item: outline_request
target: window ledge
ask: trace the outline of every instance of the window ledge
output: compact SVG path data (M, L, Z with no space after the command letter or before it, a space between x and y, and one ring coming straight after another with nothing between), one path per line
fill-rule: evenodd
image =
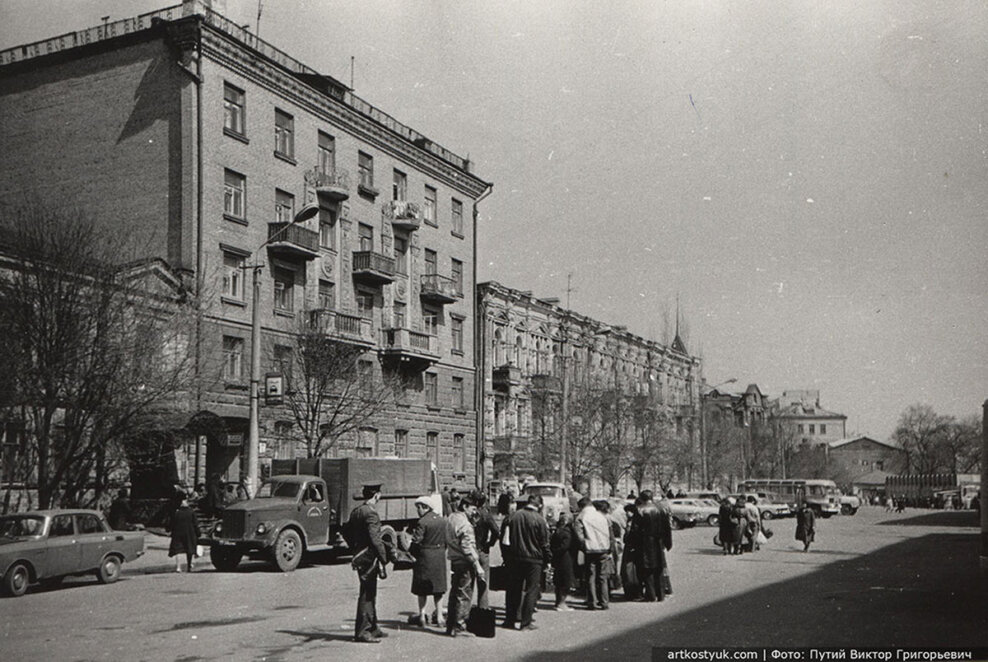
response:
M426 404L426 407L428 411L437 412L441 412L442 408L440 405L432 404Z
M232 391L241 391L245 392L249 390L249 384L241 382L235 382L227 381L224 385L225 390Z
M455 237L460 239L464 239L465 235L462 233L455 231L456 230L451 230L451 235Z
M225 135L238 141L249 145L250 141L245 135L232 130L228 128L224 127L223 131Z
M358 184L358 192L362 195L373 198L375 198L380 194L379 190L373 187L362 184Z
M224 219L240 225L247 226L249 222L244 218L235 216L228 213L224 213L223 216Z
M454 414L460 415L464 415L468 413L468 410L463 408L454 408Z
M464 356L464 352L463 350L451 349L450 352L453 355L460 356Z
M246 302L240 299L237 299L226 296L221 296L222 303L240 307L245 309L246 305Z
M274 156L278 159L287 163L294 166L298 164L297 163L294 158L286 154L282 153L278 151L274 151Z
M288 311L279 309L275 309L273 313L277 316L287 318L294 318L295 316L294 311Z
M437 228L439 227L438 221L436 221L424 220L423 223L430 226Z

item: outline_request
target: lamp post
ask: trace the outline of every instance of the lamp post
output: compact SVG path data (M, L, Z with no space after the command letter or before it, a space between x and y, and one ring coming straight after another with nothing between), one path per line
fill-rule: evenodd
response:
M260 298L260 283L259 274L264 265L259 263L242 267L252 271L252 313L251 336L251 363L249 401L249 415L247 457L247 467L245 482L248 492L252 497L256 494L259 478L259 389L261 366L261 349ZM262 249L277 238L291 226L304 222L318 215L320 207L315 201L307 204L295 214L292 220L270 236L257 248L255 255L259 254Z
M700 433L701 475L704 489L709 489L708 462L705 415L703 402L706 396L702 391L700 394ZM737 379L733 377L708 388L712 391L723 385L735 383Z

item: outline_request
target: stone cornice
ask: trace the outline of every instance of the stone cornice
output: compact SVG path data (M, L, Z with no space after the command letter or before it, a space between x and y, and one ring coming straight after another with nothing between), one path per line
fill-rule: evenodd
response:
M202 54L276 94L287 97L295 103L327 121L351 132L358 138L399 159L454 188L470 198L478 198L488 187L488 183L455 167L436 156L412 144L389 129L350 107L346 104L316 90L289 73L280 66L266 60L263 55L256 54L211 26L204 24L202 28Z

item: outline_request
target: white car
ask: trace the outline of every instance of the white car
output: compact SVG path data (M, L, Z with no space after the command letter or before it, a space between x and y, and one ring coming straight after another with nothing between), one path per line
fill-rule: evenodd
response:
M719 506L714 502L703 499L676 498L669 501L674 508L673 512L674 514L680 509L684 512L690 512L697 515L696 522L705 522L711 526L717 526L719 521Z

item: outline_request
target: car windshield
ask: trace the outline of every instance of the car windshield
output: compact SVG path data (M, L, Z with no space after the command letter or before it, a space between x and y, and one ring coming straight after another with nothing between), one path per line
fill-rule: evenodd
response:
M300 484L292 482L275 481L266 483L262 486L258 493L259 498L281 497L292 498L297 497L300 488Z
M526 488L526 494L531 495L536 495L544 497L563 497L563 491L561 487L547 486L530 486Z
M11 537L18 537L37 536L42 534L44 527L44 518L39 516L9 516L0 518L0 536Z

